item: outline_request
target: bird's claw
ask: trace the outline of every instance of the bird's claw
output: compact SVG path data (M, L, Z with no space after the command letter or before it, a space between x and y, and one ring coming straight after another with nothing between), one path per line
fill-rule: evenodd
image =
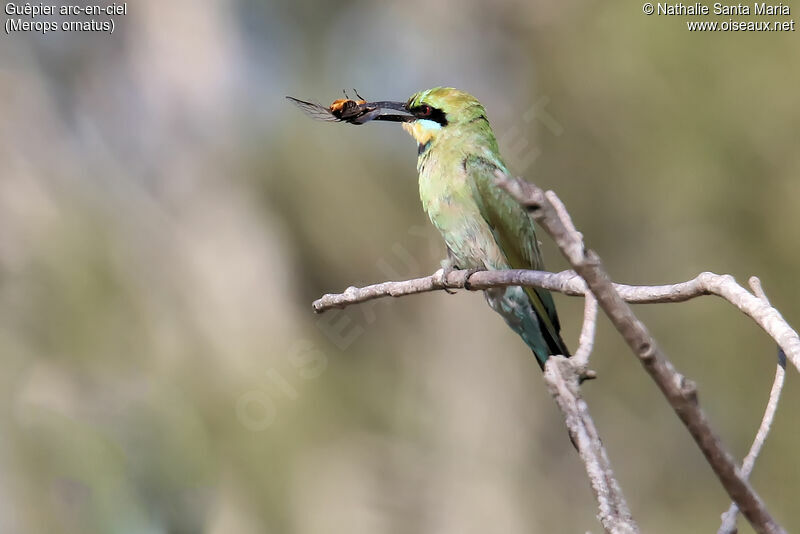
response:
M455 290L451 289L447 286L447 278L449 274L459 269L455 266L453 261L451 258L447 258L441 261L441 269L438 271L440 274L438 281L446 293L450 294L454 294L457 292Z
M472 287L469 281L470 277L474 274L481 271L485 270L486 269L478 268L472 268L466 270L466 273L464 281L464 288L468 290L472 290Z
M465 273L463 287L468 290L471 290L471 285L469 282L469 278L478 271L486 270L482 268L472 268L464 270L459 268L455 263L453 257L449 257L441 261L441 269L436 273L438 274L436 282L449 294L454 294L457 292L449 288L448 285L447 278L449 274L455 271L464 271Z
M448 287L447 276L456 269L452 269L454 268L447 269L443 267L438 272L439 274L437 282L446 293L451 294L456 294L456 290L452 289Z
M439 268L433 276L435 285L442 289L449 294L455 294L456 291L448 287L447 276L454 269L447 270L444 268Z
M454 271L460 271L464 273L463 278L463 288L470 291L472 290L472 286L469 280L471 276L477 272L485 270L480 268L460 269L453 267L447 269L443 267L439 272L440 274L439 282L442 286L444 290L450 294L454 294L457 292L450 289L447 285L447 276Z

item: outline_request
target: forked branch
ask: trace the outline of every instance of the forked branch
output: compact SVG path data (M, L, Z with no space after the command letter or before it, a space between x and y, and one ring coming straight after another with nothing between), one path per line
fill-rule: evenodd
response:
M731 509L725 514L720 534L735 528L736 509L740 510L758 533L777 534L786 532L771 516L747 479L771 425L783 382L783 369L779 366L766 412L755 441L741 471L737 466L708 421L698 402L696 385L677 371L661 350L642 322L635 316L629 304L681 302L704 295L717 295L748 316L773 338L787 359L800 371L800 337L763 295L757 280L751 281L755 294L738 284L732 276L705 272L688 281L669 285L635 286L612 283L596 253L586 248L582 236L575 228L563 204L553 192L545 192L532 184L506 175L497 174L497 183L513 196L554 240L575 271L555 273L526 270L485 271L471 273L463 271L451 272L444 278L440 270L430 276L404 281L389 281L361 288L351 287L341 294L327 294L313 303L313 310L318 313L388 296L397 297L444 289L482 290L495 287L520 286L537 287L572 296L586 296L584 321L578 350L573 358L549 358L545 370L545 380L565 418L567 426L585 465L599 508L598 516L607 532L622 533L638 532L612 471L607 456L579 390L579 379L592 376L587 368L592 346L598 306L603 310L660 389L701 450L733 502Z
M553 192L545 192L532 184L498 172L496 176L498 184L529 210L532 216L554 240L577 274L581 276L605 313L662 392L699 447L730 497L757 532L761 534L775 534L786 532L771 516L760 498L740 472L733 459L710 424L698 401L696 384L679 373L667 358L645 326L635 315L630 306L616 290L598 255L584 245L582 234L576 231L564 206ZM741 309L749 302L754 306L752 313L762 319L762 326L773 336L774 323L782 319L775 309L734 283L726 285L733 295L721 295ZM777 343L791 345L790 352L800 346L800 339L784 331ZM770 321L764 318L770 314Z

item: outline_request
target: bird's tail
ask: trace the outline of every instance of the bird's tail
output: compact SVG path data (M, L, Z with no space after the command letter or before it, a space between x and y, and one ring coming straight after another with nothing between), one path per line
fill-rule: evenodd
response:
M570 354L560 335L560 326L551 295L547 291L515 286L504 288L498 288L486 290L485 295L490 306L501 315L510 328L516 332L532 350L540 366L544 369L544 364L549 356L558 354L569 358Z

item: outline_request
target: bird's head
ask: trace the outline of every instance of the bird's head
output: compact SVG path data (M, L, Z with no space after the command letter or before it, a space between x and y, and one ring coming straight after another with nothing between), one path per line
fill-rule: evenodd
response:
M436 140L439 136L448 131L453 131L461 127L481 118L485 119L485 109L475 97L463 91L454 88L438 87L432 89L421 91L413 95L406 103L407 110L413 115L414 119L403 124L404 129L423 147Z

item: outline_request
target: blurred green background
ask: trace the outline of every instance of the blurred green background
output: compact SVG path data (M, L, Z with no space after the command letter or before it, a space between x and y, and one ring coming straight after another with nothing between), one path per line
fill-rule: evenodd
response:
M367 98L403 100L419 89L448 84L470 91L484 102L510 169L559 194L617 281L647 284L685 280L704 270L761 277L768 295L792 324L799 325L800 202L800 48L796 33L688 33L684 17L643 16L639 3L526 1L346 2L135 0L112 34L17 34L0 36L0 392L0 532L165 533L600 532L588 482L533 358L478 294L428 294L314 316L309 305L316 296L354 284L425 275L436 269L445 251L418 203L414 142L394 124L351 126L313 122L284 100L284 94L327 102L354 86ZM635 516L646 533L714 532L729 501L691 440L616 333L602 320L593 365L601 377L583 388ZM762 331L730 306L710 297L687 303L636 308L680 370L699 382L702 404L733 453L742 458L757 428L774 372L775 347ZM753 475L754 485L788 531L800 531L800 418L797 374L791 369L777 421ZM568 345L575 347L582 309L581 299L556 296ZM548 241L545 260L553 271L566 265Z

